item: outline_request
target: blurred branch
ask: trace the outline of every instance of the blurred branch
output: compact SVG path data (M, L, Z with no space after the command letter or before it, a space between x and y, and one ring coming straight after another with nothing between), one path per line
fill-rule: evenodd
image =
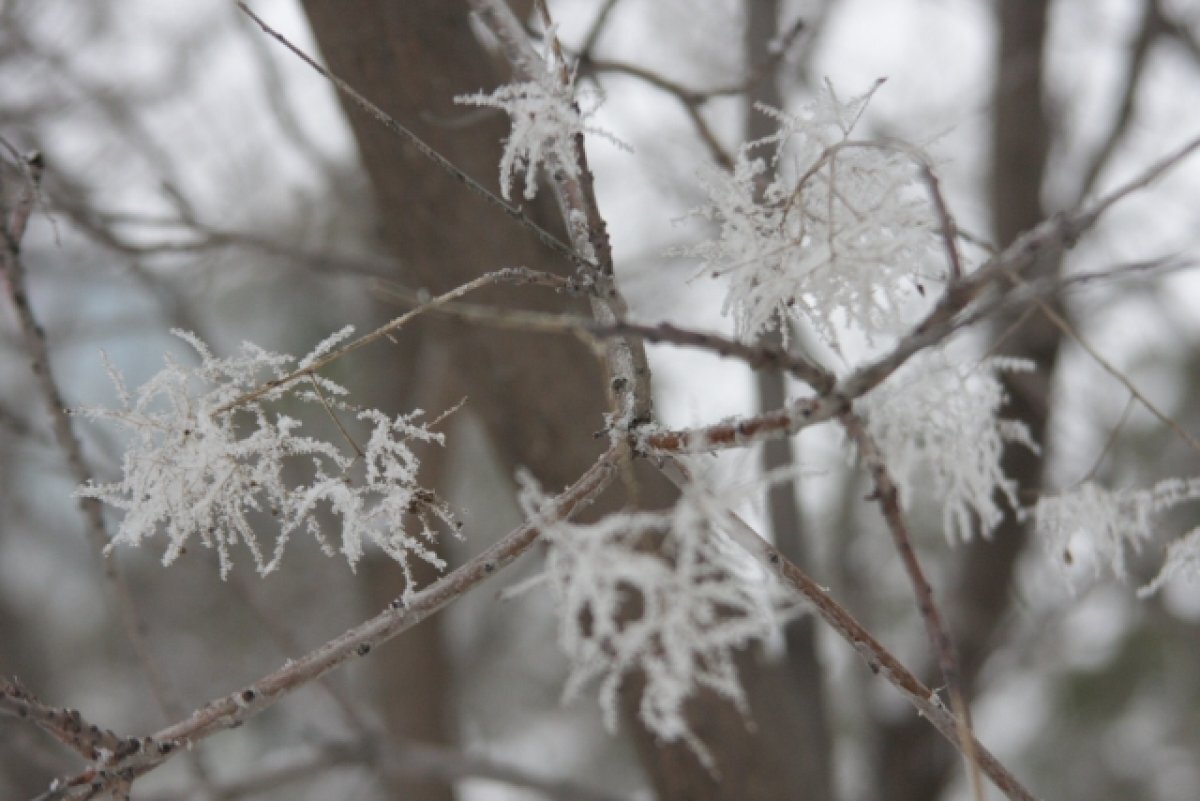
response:
M1132 42L1128 65L1122 76L1123 84L1120 91L1116 114L1106 136L1085 168L1082 181L1077 196L1077 202L1081 202L1095 187L1099 178L1110 162L1118 146L1125 136L1133 119L1138 91L1153 44L1171 28L1163 16L1157 0L1143 0L1141 17L1138 31Z
M780 552L739 517L732 513L726 516L727 530L733 540L755 558L762 568L810 602L818 616L857 652L874 674L881 676L904 695L921 716L925 718L952 744L965 754L972 753L984 774L1012 801L1035 801L1035 797L969 732L964 732L957 719L941 703L936 692L926 686L817 582ZM670 459L663 463L663 473L680 485L687 481L688 470L678 459Z
M25 182L12 208L2 208L4 247L0 255L0 268L12 303L15 308L33 372L50 417L56 442L66 458L68 469L75 484L82 485L90 479L90 473L84 461L81 443L74 429L57 380L52 372L45 333L33 313L27 292L24 267L20 258L20 246L33 211L37 204L44 165L41 154L35 152L20 160ZM105 553L109 540L100 503L97 499L79 496L78 504L84 518L87 536L107 582L113 591L124 633L149 684L159 708L168 719L177 715L182 709L159 662L151 650L145 636L146 627L127 581L116 560L108 559ZM194 756L188 761L202 783L206 782L203 769L198 760ZM12 153L11 146L4 142L4 146Z

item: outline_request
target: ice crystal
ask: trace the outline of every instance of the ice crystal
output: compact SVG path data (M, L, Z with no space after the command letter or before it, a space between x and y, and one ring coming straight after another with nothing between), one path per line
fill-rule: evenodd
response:
M1033 370L1032 362L993 356L973 365L951 357L942 349L915 356L893 376L856 404L864 413L869 429L903 493L909 496L914 488L931 484L934 492L942 499L944 533L950 539L968 540L977 527L986 537L1004 517L996 497L1003 496L1014 510L1019 509L1015 482L1004 475L1000 462L1006 444L1017 443L1037 451L1025 424L997 416L1006 398L998 373Z
M815 103L796 116L764 107L759 109L779 122L778 133L740 148L732 173L713 169L701 176L709 203L695 212L718 226L714 240L676 252L701 258L706 271L729 282L723 312L733 316L737 335L750 342L789 318L805 323L832 348L839 349L839 326L849 326L870 340L879 335L897 333L906 323L905 313L927 281L941 280L946 270L939 266L939 224L918 170L921 157L911 148L852 139L853 131L873 91L843 103L828 85ZM766 150L770 159L755 155Z
M192 333L176 331L200 356L200 365L187 366L168 355L163 369L131 394L114 366L107 364L120 401L119 409L85 408L79 413L118 424L132 435L123 457L121 480L110 483L89 482L78 489L80 495L98 499L125 512L109 547L138 544L162 531L168 539L163 564L173 563L193 539L217 551L223 578L232 567L232 546L245 545L262 575L277 569L290 534L301 527L317 537L328 554L334 549L324 539L317 511L324 503L341 522L341 551L353 567L362 555L364 539L375 543L407 569L411 555L441 567L441 561L425 543L433 538L432 521L454 528L450 511L416 483L417 460L408 444L417 441L441 443L441 437L415 422L420 412L392 419L375 410L358 410L341 400L346 389L316 374L271 386L296 366L296 359L244 343L237 355L219 359ZM347 454L342 446L300 433L303 423L289 415L270 411L274 403L318 400L329 413L346 412L371 426L372 433L361 455ZM320 344L300 365L308 366L351 333L344 329ZM269 557L260 546L261 530L276 529L275 544ZM422 526L417 537L406 533L405 524L415 518ZM355 469L365 464L364 479L354 480ZM302 480L306 463L311 481Z
M638 716L651 732L666 741L683 740L706 762L710 757L683 714L685 701L702 686L715 691L745 711L745 700L734 662L734 652L750 642L767 638L784 609L782 591L765 575L748 563L748 557L720 531L730 509L727 501L701 482L687 488L674 508L662 513L636 512L614 514L588 525L549 520L542 529L549 548L544 576L558 599L561 644L572 664L564 695L568 700L578 696L584 686L599 680L599 701L609 730L616 727L619 689L627 675L640 671L645 681ZM524 511L536 521L547 500L532 481L525 477L521 500Z
M537 168L544 164L573 178L579 177L579 161L575 150L577 138L586 133L600 136L625 149L630 148L609 133L585 123L600 105L600 96L596 91L576 93L574 72L565 66L549 45L541 63L535 66L535 80L507 84L488 94L481 92L454 97L455 103L501 109L510 117L512 129L505 141L499 169L501 192L509 200L514 174L519 170L525 174L524 199L534 199L537 191ZM554 38L552 32L544 38L548 43Z
M1200 499L1200 477L1187 480L1173 478L1159 482L1150 489L1134 490L1108 490L1092 482L1087 482L1068 492L1040 499L1033 509L1032 515L1037 533L1055 563L1065 570L1083 558L1090 562L1094 578L1098 577L1105 568L1122 581L1128 578L1127 551L1136 551L1153 539L1155 529L1163 513L1183 503ZM1173 543L1168 549L1166 560L1158 576L1141 590L1142 595L1153 593L1175 575L1200 576L1200 528Z

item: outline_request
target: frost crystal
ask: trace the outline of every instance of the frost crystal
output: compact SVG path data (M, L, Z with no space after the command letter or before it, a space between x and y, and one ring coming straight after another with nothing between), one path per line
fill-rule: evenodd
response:
M814 104L796 117L767 107L759 109L779 121L780 129L773 135L741 147L732 174L714 169L702 178L710 202L696 213L719 226L715 240L676 252L701 258L706 270L729 281L723 312L733 315L738 336L750 342L790 317L807 324L832 348L839 349L838 325L849 326L870 339L902 330L905 311L927 280L941 280L946 270L936 266L940 247L939 225L910 150L850 138L873 91L843 103L828 85ZM769 163L754 154L763 148L773 151Z
M554 521L543 526L543 535L550 546L544 575L558 599L561 645L573 664L563 696L570 701L591 681L600 680L599 700L609 730L616 729L619 689L626 675L640 671L646 680L638 713L648 729L666 741L684 740L706 763L711 757L686 722L683 704L701 686L715 691L745 710L745 701L734 663L734 650L769 636L783 609L783 591L749 562L749 558L719 530L730 511L726 501L700 483L687 488L674 509L663 513L627 513L611 515L590 525ZM535 521L547 500L532 481L524 477L521 504Z
M864 412L870 433L876 439L901 491L909 495L913 488L932 482L935 493L943 498L943 529L948 539L968 540L977 526L986 537L1004 518L996 496L1002 494L1014 510L1018 508L1015 483L1004 476L1000 462L1006 443L1018 443L1037 451L1025 424L997 417L1006 396L997 373L1035 369L1029 361L992 357L975 364L955 364L944 350L924 351L855 405Z
M537 166L545 164L573 178L579 177L579 166L575 149L576 137L586 133L600 136L627 150L628 146L607 132L586 124L585 120L593 114L601 102L597 92L575 93L574 72L566 69L548 46L535 80L505 85L486 95L482 92L454 97L455 103L501 109L510 117L512 129L506 140L500 164L500 185L504 199L509 199L514 174L518 169L525 173L524 197L528 200L537 196ZM554 38L551 31L545 38L548 43Z
M1083 555L1091 562L1094 577L1106 566L1119 579L1127 579L1126 550L1137 551L1153 538L1155 526L1163 513L1183 503L1200 499L1200 478L1185 480L1174 478L1165 480L1146 490L1107 490L1089 482L1061 495L1041 498L1032 511L1036 530L1056 564L1065 569ZM1166 560L1158 576L1139 592L1144 595L1152 594L1176 574L1200 577L1200 528L1173 543L1168 549Z
M333 550L324 540L317 510L324 503L341 522L341 550L352 568L361 556L364 539L374 542L401 564L412 585L408 562L411 554L441 568L441 561L425 543L433 539L432 521L457 529L449 510L416 483L417 460L408 443L415 441L440 443L442 437L413 422L419 413L392 419L375 410L359 411L339 399L348 392L336 383L314 374L278 385L242 403L238 400L287 375L295 360L245 342L237 356L217 359L193 333L174 331L200 354L201 364L190 368L167 356L166 367L131 395L114 366L107 365L122 405L117 409L87 408L79 412L89 417L114 421L133 434L123 458L123 477L116 483L82 485L77 492L126 511L109 549L119 544L136 546L162 529L170 540L162 562L173 563L193 538L218 552L222 578L232 567L231 547L240 543L249 550L261 575L277 568L290 534L302 526L319 540L327 553ZM330 442L299 434L300 420L268 411L268 404L295 400L319 402L328 413L346 412L372 427L368 445L356 458ZM350 334L345 329L324 342L299 364L306 366ZM278 531L270 558L262 552L258 532L269 526ZM419 536L406 534L403 525L415 518L422 524ZM352 475L365 464L365 478L356 482Z

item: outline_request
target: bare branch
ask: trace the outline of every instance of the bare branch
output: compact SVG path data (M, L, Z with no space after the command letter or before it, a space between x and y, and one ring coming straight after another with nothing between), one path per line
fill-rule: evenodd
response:
M737 515L731 513L726 517L727 531L732 539L756 559L760 566L811 603L817 615L857 652L874 674L881 676L900 692L922 717L926 718L946 739L960 750L973 749L981 771L1012 801L1037 801L1035 797L971 734L965 746L957 720L938 700L937 693L925 685L817 582L764 539ZM668 458L662 466L665 475L680 485L687 481L688 469L675 458Z
M982 801L984 797L974 745L970 709L965 695L957 651L935 600L933 590L926 577L912 542L900 503L899 492L877 443L858 414L849 411L840 416L840 421L855 445L860 458L872 477L875 489L872 496L879 504L897 551L916 597L917 606L946 684L959 731L959 742L963 744L963 755L967 763L975 798Z

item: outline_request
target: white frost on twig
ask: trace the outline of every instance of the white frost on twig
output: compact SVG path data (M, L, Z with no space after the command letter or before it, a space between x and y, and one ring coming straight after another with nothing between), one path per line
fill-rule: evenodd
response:
M977 527L986 537L1004 518L997 499L1002 496L1014 511L1019 508L1015 482L1004 475L1000 462L1006 445L1013 443L1038 451L1024 423L998 417L1006 398L998 373L1034 370L1031 361L993 356L975 364L950 356L944 348L920 353L869 394L856 402L902 493L909 497L915 488L930 486L942 502L943 531L949 540L968 540Z
M560 170L571 178L579 178L579 160L575 149L577 137L586 133L599 136L626 150L632 149L608 132L589 125L585 122L598 108L602 99L597 90L576 93L573 70L565 68L554 55L553 47L548 47L534 81L517 82L501 86L489 94L481 92L454 97L455 103L501 109L510 117L512 128L505 142L499 169L502 196L508 201L514 174L519 170L525 174L524 199L531 200L537 195L537 167L544 165L553 170ZM548 43L554 38L552 29L544 39Z
M734 662L735 652L753 641L766 639L790 610L782 590L720 531L730 513L729 499L699 481L687 487L674 509L660 513L634 512L612 514L591 525L554 521L543 526L543 536L550 545L544 577L559 601L560 642L573 665L563 694L567 701L578 696L584 685L599 680L599 701L609 730L616 729L619 689L627 676L640 671L645 682L638 713L646 728L665 741L683 740L711 767L711 756L687 723L684 704L701 687L713 690L746 711L746 703ZM522 476L521 503L525 512L536 521L547 498L529 476Z
M1155 529L1164 513L1186 502L1200 500L1200 478L1187 479L1171 478L1159 482L1149 489L1135 490L1108 490L1090 481L1060 495L1043 497L1033 508L1032 513L1036 531L1053 560L1063 570L1085 558L1091 564L1093 576L1098 577L1105 568L1120 580L1128 578L1127 551L1138 551L1154 538ZM1144 596L1154 593L1173 577L1180 575L1200 578L1200 527L1170 544L1160 573L1138 592Z
M91 418L114 421L133 435L123 457L121 480L111 483L87 483L77 490L126 512L110 545L138 545L162 530L170 541L162 561L171 564L193 539L218 552L222 578L232 569L231 547L240 543L249 550L261 575L277 569L290 534L301 527L316 537L328 554L335 551L323 537L318 509L326 506L341 522L341 552L353 568L362 554L364 540L372 541L400 563L410 581L409 556L415 556L440 568L443 564L428 544L435 538L433 523L454 531L458 528L448 508L416 483L418 461L409 444L415 442L441 443L442 437L414 421L420 413L392 418L374 410L357 410L339 399L347 389L316 374L277 386L247 402L235 403L270 380L284 378L296 360L245 342L237 355L219 359L193 334L175 330L201 357L199 366L188 367L168 355L165 368L131 394L113 365L107 364L121 403L118 409L84 408L79 413ZM268 404L285 400L319 402L331 413L343 411L371 427L370 438L361 454L349 455L331 442L300 434L301 421L287 415L270 413ZM350 333L345 329L324 342L299 364L308 364ZM270 558L261 551L259 532L269 526L278 529ZM415 519L421 527L417 535L407 534L405 524ZM364 475L355 481L356 467Z

